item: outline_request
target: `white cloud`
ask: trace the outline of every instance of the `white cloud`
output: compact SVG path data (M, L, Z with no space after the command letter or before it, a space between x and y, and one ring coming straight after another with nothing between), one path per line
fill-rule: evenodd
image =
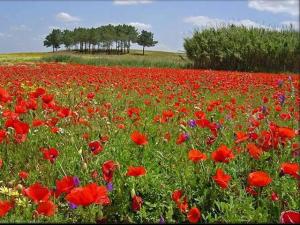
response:
M299 21L283 21L282 20L281 25L288 28L292 25L292 26L295 30L299 30Z
M31 31L32 29L27 26L23 24L21 25L11 26L10 29L12 31Z
M268 11L274 13L287 13L291 15L295 16L299 15L299 0L249 0L248 2L248 6L251 8L253 8L260 11Z
M79 21L81 20L77 17L72 16L69 14L65 12L61 12L56 15L56 19L63 22L74 22Z
M131 23L127 23L127 24L135 27L140 30L147 30L151 29L152 26L149 24L142 23L138 22L129 22Z
M229 24L233 24L239 26L251 27L255 27L268 28L267 26L260 24L248 19L238 20L225 20L217 18L213 18L204 16L189 16L191 17L186 17L184 20L184 22L192 24L195 26L204 27L216 27L225 26Z
M144 4L148 4L154 2L150 0L115 0L112 2L116 5L129 5Z

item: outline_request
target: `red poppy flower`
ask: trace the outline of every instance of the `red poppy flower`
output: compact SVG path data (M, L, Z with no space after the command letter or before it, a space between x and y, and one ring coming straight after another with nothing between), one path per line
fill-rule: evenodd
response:
M187 135L182 133L181 135L180 133L177 139L176 142L177 145L184 143L188 138Z
M0 130L0 145L2 143L6 136L6 131L4 130Z
M195 149L191 149L188 154L188 156L189 160L190 160L196 163L197 162L201 160L206 160L207 158L206 154L205 154L200 151Z
M132 199L132 210L135 212L139 211L141 209L143 202L143 200L140 196L134 195Z
M32 122L32 126L35 127L41 126L45 124L45 122L41 120L33 120Z
M46 94L42 96L42 101L46 104L48 104L52 102L54 98L54 95L48 94Z
M224 145L221 145L217 150L213 152L211 156L212 156L212 159L216 162L221 162L228 163L232 158L233 160L234 156L233 152Z
M248 184L251 186L262 187L266 186L272 182L272 178L270 178L270 177L266 172L262 171L255 171L257 172L253 172L248 175Z
M177 203L180 199L181 198L183 193L182 190L175 190L172 194L172 200L176 202Z
M4 89L0 88L0 102L6 103L7 102L11 100L11 97L8 92Z
M247 186L245 190L246 190L246 192L253 196L255 196L259 194L253 189L255 188L251 186Z
M93 92L91 92L87 94L87 98L91 100L92 99L95 97L95 93Z
M46 93L45 89L39 87L39 88L36 89L35 92L32 93L32 96L36 98L37 98L45 94Z
M93 154L96 155L100 153L102 150L103 152L103 148L100 142L98 141L93 141L89 143L89 147Z
M253 143L248 143L247 146L247 148L251 157L257 160L258 159L259 159L261 155L264 152Z
M226 189L228 186L229 181L231 180L231 176L224 173L224 171L222 169L218 168L216 172L215 176L213 176L214 181L223 189Z
M104 162L102 166L102 171L104 179L107 183L111 182L112 181L114 172L117 167L117 165L114 161L110 160L105 162Z
M19 173L19 177L22 179L24 179L24 180L28 178L29 174L28 173L24 171L20 171Z
M292 139L296 135L294 130L290 128L286 127L279 127L278 129L279 135L280 137L285 138Z
M56 179L56 187L55 196L57 197L61 195L63 193L69 193L72 189L76 187L76 185L74 181L74 177L72 176L65 176L60 180Z
M288 174L296 178L300 178L300 167L298 163L282 163L280 169L283 174Z
M24 190L24 194L36 203L40 202L41 201L47 201L51 195L51 193L48 189L48 188L41 185L40 183L36 182L36 183L25 189Z
M48 216L49 217L54 215L55 213L56 208L57 208L55 204L51 201L50 200L48 201L43 201L39 203L37 209L37 213L40 215Z
M139 118L140 114L140 110L141 109L137 108L131 107L133 108L128 108L127 113L127 115L131 118L133 118L133 116L136 116L134 117Z
M146 145L148 143L147 138L146 136L137 131L134 131L131 135L131 140L137 144L138 145Z
M13 207L13 204L12 203L8 201L4 201L0 200L0 218L5 216Z
M41 148L41 150L43 154L45 160L49 160L51 163L55 163L54 162L58 156L59 154L58 150L57 150L54 148L47 149L45 148Z
M239 131L235 133L235 143L240 143L247 140L249 138L248 134L245 133L241 131Z
M195 207L194 207L190 209L188 214L187 217L190 223L196 223L200 220L201 216L201 213L199 209Z
M185 195L183 199L184 200L177 202L177 207L179 208L180 212L185 213L187 212L188 208L188 203L187 198Z
M129 166L127 172L126 176L142 176L146 174L146 169L142 166L137 167Z
M57 116L58 116L62 118L69 117L67 116L71 115L71 110L68 108L62 108L57 112Z
M276 194L278 193L272 192L271 196L271 200L274 201L278 201L279 199L278 195Z
M300 222L300 214L299 212L288 210L290 211L285 211L281 213L280 218L280 223L283 224L299 224Z
M107 190L105 186L99 186L95 183L91 183L83 187L80 187L72 189L70 193L66 196L66 200L76 205L77 206L86 206L92 204L97 204L106 205L110 203L110 199L109 199Z

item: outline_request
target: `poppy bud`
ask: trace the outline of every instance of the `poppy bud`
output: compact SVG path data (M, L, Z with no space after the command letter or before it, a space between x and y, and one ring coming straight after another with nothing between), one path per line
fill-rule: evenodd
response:
M23 185L22 184L18 184L16 187L16 189L20 191L23 190Z
M132 210L135 212L139 211L141 209L143 201L141 197L136 195L134 195L134 197L132 199Z

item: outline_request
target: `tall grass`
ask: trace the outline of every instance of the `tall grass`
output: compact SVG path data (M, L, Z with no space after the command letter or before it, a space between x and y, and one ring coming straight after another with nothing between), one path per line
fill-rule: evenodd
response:
M199 68L204 68L228 70L255 71L280 72L290 71L291 72L299 72L300 52L300 47L299 32L291 29L274 30L261 28L249 28L231 25L226 27L205 29L201 31L196 30L191 38L186 38L184 44L187 55L194 63L194 67Z
M170 68L187 68L191 65L188 60L184 60L179 57L175 59L171 57L165 56L157 56L159 57L153 56L148 57L138 56L133 56L131 55L127 57L109 56L110 57L96 56L79 56L67 54L55 54L57 55L52 55L41 58L41 61L50 62L61 62L78 64L82 64L102 66L112 66L135 67L147 67Z

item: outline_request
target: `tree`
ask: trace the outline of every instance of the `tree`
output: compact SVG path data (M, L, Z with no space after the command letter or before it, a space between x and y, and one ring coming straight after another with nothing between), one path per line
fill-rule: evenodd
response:
M64 30L62 34L62 39L61 43L64 44L67 50L70 50L71 46L74 45L74 32L68 30Z
M144 54L144 48L147 47L151 47L155 46L158 42L156 41L154 41L153 37L153 33L151 32L147 32L149 31L142 30L141 34L138 36L137 43L142 46L143 46L143 56Z
M60 45L62 40L62 33L60 29L53 29L51 33L48 35L46 37L44 41L44 46L48 47L52 46L53 50L53 53L55 48L56 52L59 47L60 49Z

